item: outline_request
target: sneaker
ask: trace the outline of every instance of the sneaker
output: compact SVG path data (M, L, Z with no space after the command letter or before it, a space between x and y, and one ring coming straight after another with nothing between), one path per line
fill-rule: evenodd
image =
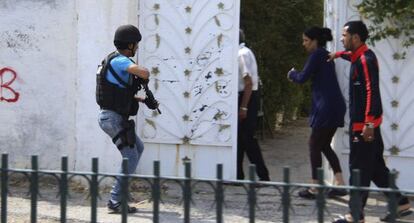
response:
M329 198L332 198L345 196L347 195L347 191L344 189L332 189L330 190L329 190L327 194Z
M414 212L411 210L411 206L409 201L408 198L404 197L402 197L402 198L400 201L397 209L396 218L398 218L406 216L411 214ZM387 212L387 214L383 217L379 219L383 222L393 222L390 220L392 219L391 214L391 213Z
M109 200L107 204L108 209L109 213L122 213L122 207L121 202L117 202L115 203L110 200ZM130 213L136 213L138 211L137 208L133 207L130 207L128 204L128 208L127 212Z
M309 199L315 199L316 197L316 193L312 192L311 189L306 188L298 192L298 196L302 198Z
M342 216L339 218L334 220L332 223L354 223L353 219L351 214L347 214L343 216ZM362 223L366 222L364 221L364 217L362 214L361 216L357 223Z

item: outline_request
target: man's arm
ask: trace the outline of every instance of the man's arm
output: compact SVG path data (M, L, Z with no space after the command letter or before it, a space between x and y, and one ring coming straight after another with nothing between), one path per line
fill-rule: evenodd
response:
M348 61L351 61L351 52L345 51L337 51L339 52L334 52L329 54L328 57L327 61L331 61L339 57Z
M365 141L372 141L374 138L374 128L377 127L377 121L380 117L380 109L381 105L380 102L379 79L377 63L376 58L367 57L363 54L361 58L362 69L365 81L366 98L365 111L365 117L364 122L365 124L362 133Z
M239 110L239 118L242 120L246 118L247 116L248 105L251 97L253 84L252 79L250 75L247 75L243 77L244 83L244 87L243 94Z
M127 68L127 72L134 75L146 80L149 78L149 72L147 68L140 66L136 64L132 64Z
M361 57L362 71L364 76L365 82L366 97L365 102L366 100L365 109L365 123L373 122L377 118L381 115L381 109L379 83L379 77L377 63L376 58L368 57L366 55L362 55Z

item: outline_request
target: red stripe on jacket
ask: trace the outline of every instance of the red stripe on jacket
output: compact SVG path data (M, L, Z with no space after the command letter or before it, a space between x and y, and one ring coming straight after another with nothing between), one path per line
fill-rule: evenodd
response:
M371 110L372 96L371 82L370 75L366 58L364 54L362 54L360 58L361 58L361 62L363 67L367 93L366 94L366 102L365 117L365 121L368 122L374 118L372 115L370 118L369 114Z
M366 122L354 122L356 123L352 123L352 131L362 131ZM382 122L382 116L378 117L380 118L373 119L370 121L369 122L374 124L374 128L379 127Z

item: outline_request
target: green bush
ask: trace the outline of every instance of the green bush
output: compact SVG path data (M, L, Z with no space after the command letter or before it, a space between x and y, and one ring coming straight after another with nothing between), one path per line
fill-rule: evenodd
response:
M363 17L371 22L369 25L370 37L369 39L371 44L375 44L375 42L391 37L393 38L400 39L403 47L408 48L414 44L414 0L364 0L359 4L357 6L358 10ZM406 55L406 51L403 50L402 52L398 52L393 55L394 59L405 59Z
M263 81L265 94L264 103L266 114L271 123L274 123L275 113L279 112L283 112L285 118L290 118L295 108L299 109L299 112L308 111L310 104L310 88L309 84L299 85L289 82L286 77L287 73L293 66L298 69L302 69L307 56L302 46L302 34L305 29L313 25L317 25L321 26L323 22L323 0L317 0L313 1L305 0L241 0L241 15L240 26L244 29L246 36L246 43L254 52L258 60L260 78Z

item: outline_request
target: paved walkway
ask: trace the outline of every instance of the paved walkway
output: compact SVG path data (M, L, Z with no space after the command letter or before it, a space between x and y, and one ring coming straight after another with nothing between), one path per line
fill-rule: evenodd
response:
M285 127L282 132L277 132L274 138L261 141L262 149L269 168L271 173L272 181L283 181L283 167L289 166L291 175L291 182L304 183L309 183L311 174L308 149L307 144L308 138L310 134L310 129L307 125L307 119L301 119ZM293 204L291 222L316 222L317 216L314 201L304 200L297 196L297 190L292 194ZM384 215L387 212L385 198L379 193L371 194L366 209L366 222L380 222L379 217ZM325 222L329 222L341 215L348 212L348 203L349 195L339 199L328 199ZM403 223L414 222L414 216L412 215L396 221ZM348 168L347 166L342 166L343 169Z
M306 124L306 120L299 120L275 135L274 139L266 139L261 141L265 159L273 181L282 181L283 166L291 166L291 182L309 183L310 169L308 156L307 141L309 130ZM256 222L282 222L281 196L279 191L274 188L259 188L258 193L258 205L256 209ZM225 195L225 201L224 220L231 223L248 222L248 206L246 192L243 187L233 186L226 186ZM194 190L191 211L191 222L200 223L215 222L214 192L206 185L198 185ZM8 201L8 222L29 222L30 216L30 197L27 193L29 184L11 183L11 195ZM166 183L167 189L163 191L160 218L161 222L166 222L170 223L183 222L183 204L181 198L181 188L173 183ZM59 222L59 200L56 196L58 190L56 184L45 181L41 183L41 197L38 204L38 222ZM68 222L90 222L90 202L86 197L87 191L78 186L73 186L68 203ZM298 223L309 222L317 222L317 212L314 200L303 200L297 196L298 187L292 193L292 208L290 212L290 222ZM139 213L128 216L128 222L152 222L152 204L149 200L149 191L147 187L137 183L133 188L133 197L140 199L131 203L140 209ZM366 222L379 222L378 216L382 216L387 211L383 198L375 195L376 199L370 199L366 211ZM326 215L325 222L331 222L334 217L347 212L347 197L338 200L328 199ZM121 216L107 213L105 205L109 188L102 191L102 197L98 205L98 222L121 222ZM409 218L397 222L414 222L414 216Z

